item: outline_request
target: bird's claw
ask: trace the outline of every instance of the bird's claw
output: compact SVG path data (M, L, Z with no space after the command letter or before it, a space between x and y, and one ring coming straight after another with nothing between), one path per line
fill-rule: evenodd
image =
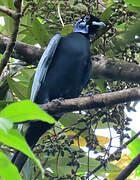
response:
M53 102L57 105L61 105L61 101L65 99L63 98L59 98L57 99L53 99L52 102Z
M89 93L83 95L83 97L94 96L94 93L93 92L89 92Z

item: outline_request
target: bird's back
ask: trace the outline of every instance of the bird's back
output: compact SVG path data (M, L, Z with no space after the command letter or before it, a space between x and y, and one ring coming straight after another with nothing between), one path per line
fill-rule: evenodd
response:
M61 98L73 98L78 97L82 89L86 84L89 79L90 75L91 67L90 56L90 52L89 39L84 35L80 33L76 33L74 32L65 37L62 37L57 48L55 53L51 64L46 75L46 77L42 83L37 96L35 102L41 104L41 103L45 103L52 100L52 99Z

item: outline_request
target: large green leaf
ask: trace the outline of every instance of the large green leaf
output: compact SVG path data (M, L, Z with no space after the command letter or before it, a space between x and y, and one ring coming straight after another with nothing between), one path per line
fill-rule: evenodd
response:
M34 19L32 28L32 32L35 39L37 43L38 43L42 46L46 46L48 44L49 40L49 36L43 25L43 24L40 23L38 19Z
M3 118L0 117L0 129L1 129L6 133L8 133L11 128L13 127L13 123L7 119Z
M138 136L135 140L128 145L128 149L132 152L128 155L132 158L131 159L135 158L135 157L140 151L140 139ZM139 165L136 169L136 174L139 178L140 176L140 167ZM131 131L131 136L133 137L136 133L133 131Z
M4 0L1 0L0 3L0 5L4 5Z
M133 158L140 152L140 139L138 136L134 141L129 144L128 147L131 152L130 157ZM132 138L135 134L136 134L133 130L131 133Z
M0 112L0 117L6 118L15 123L20 122L24 122L24 121L37 119L47 122L51 124L55 123L55 122L54 118L50 116L47 114L42 110L34 103L33 103L29 100L24 100L22 101L13 103L8 106Z
M85 116L83 115L78 113L74 113L70 112L72 113L67 113L63 115L61 119L59 120L65 127L70 126L74 123L76 123L77 120ZM80 128L79 125L78 127Z
M42 172L43 175L44 171L39 161L34 155L27 144L24 138L17 130L13 129L11 129L12 127L12 122L18 122L27 121L28 119L32 120L35 119L39 119L45 121L45 122L54 123L55 121L52 117L48 115L43 111L35 104L28 100L23 100L25 101L22 101L11 104L1 111L0 115L1 119L0 128L0 142L4 143L6 145L17 149L21 151L28 156L33 159L40 168ZM10 122L8 121L9 119L10 121Z
M128 5L128 9L139 14L140 14L140 5L139 7L130 5Z
M72 113L67 113L63 115L61 119L59 120L62 124L63 125L66 127L71 126L71 125L76 123L79 119L83 118L85 116L83 114L75 113L70 112ZM73 126L76 128L76 127L79 128L85 128L85 123L83 122L81 122ZM87 134L87 133L85 130L83 134L82 132L82 136L88 135ZM79 131L77 130L72 130L76 133Z
M109 18L109 16L110 18L113 12L112 7L112 6L116 5L114 4L112 5L111 5L107 8L105 10L100 17L101 20L103 21L107 21Z
M2 29L2 25L0 25L0 33Z
M32 152L25 140L23 136L20 134L18 130L14 129L10 129L9 132L10 133L5 133L1 128L0 131L0 142L1 142L6 145L12 147L21 151L28 156L34 160L39 167L42 172L43 175L44 173L43 167L42 167L40 162L35 156Z
M14 180L21 180L21 178L18 171L16 167L11 163L3 152L0 152L0 177L4 180L12 180L10 179L14 178Z
M101 79L96 79L98 80L94 80L95 83L97 87L96 88L100 90L102 93L106 93L107 91L106 87L106 83L105 80Z
M25 99L30 99L30 96L32 85L33 80L35 71L30 69L24 68L19 71L20 73L21 74L16 77L16 80L12 79L11 77L7 77L7 80L11 90L15 93L18 98L22 100Z
M7 76L7 81L11 90L14 92L19 99L24 100L22 99L27 99L28 89L28 88L27 84L23 81L24 82L20 81L17 81L13 80L10 76Z
M39 43L36 39L35 41L34 35L33 37L32 31L29 31L25 33L25 35L21 40L21 41L26 43L29 44L33 45Z
M140 8L140 0L125 0L126 3L136 6L139 6Z
M24 80L30 81L30 80L32 77L35 71L30 69L25 68L27 69L24 68L19 71L22 73Z
M73 26L69 24L67 25L65 25L62 30L61 33L62 36L65 36L69 34L73 31Z
M8 16L4 16L5 25L4 26L2 30L2 33L6 36L10 36L13 29L13 19Z

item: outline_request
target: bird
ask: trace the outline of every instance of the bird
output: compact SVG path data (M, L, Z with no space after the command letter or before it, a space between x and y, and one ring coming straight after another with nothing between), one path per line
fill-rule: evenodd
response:
M75 98L79 96L81 92L87 85L90 79L92 70L90 55L90 37L95 35L99 28L106 25L96 17L90 14L86 14L86 15L80 18L76 23L73 32L64 37L59 34L57 34L51 39L38 64L33 83L32 88L30 100L38 104L43 104L48 103L53 100L63 98L61 99L66 99ZM39 121L32 121L28 123L28 127L25 136L27 142L31 149L35 146L40 137L48 130L52 128L53 125L46 122L44 122L37 120ZM21 171L28 157L20 151L17 151L12 159L12 163L18 168L19 172ZM58 121L61 115L57 115L53 117Z

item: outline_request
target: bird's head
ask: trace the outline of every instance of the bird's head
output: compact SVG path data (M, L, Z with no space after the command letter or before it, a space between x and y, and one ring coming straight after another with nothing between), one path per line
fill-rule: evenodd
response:
M74 29L74 32L80 32L84 34L87 34L91 36L94 36L97 30L101 27L106 26L104 23L99 20L100 19L96 17L91 15L87 15L83 17L77 21Z

